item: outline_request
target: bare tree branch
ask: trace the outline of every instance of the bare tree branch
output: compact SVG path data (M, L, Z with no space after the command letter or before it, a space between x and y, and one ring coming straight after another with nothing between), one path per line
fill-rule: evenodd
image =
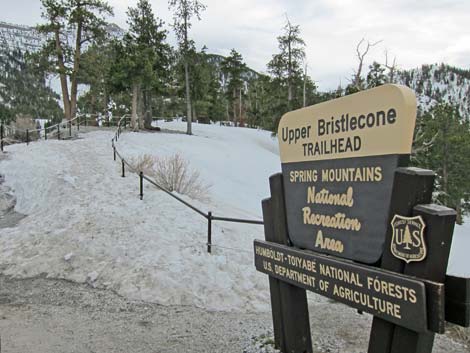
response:
M367 41L367 44L363 50L362 45L364 42L365 44L365 38L362 38L358 43L356 47L356 55L359 61L357 70L352 72L354 73L352 82L356 89L358 90L362 90L363 88L361 82L361 78L364 62L364 60L370 49L383 41L384 40L381 40L374 42Z

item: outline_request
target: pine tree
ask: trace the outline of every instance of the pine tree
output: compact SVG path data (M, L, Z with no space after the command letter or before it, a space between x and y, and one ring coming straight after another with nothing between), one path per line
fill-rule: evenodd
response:
M455 209L457 213L457 222L462 223L464 214L470 211L470 180L467 175L470 168L470 123L468 118L462 118L457 108L444 104L438 104L429 112L419 118L417 130L420 134L420 138L415 138L413 161L415 165L433 170L437 173L435 201Z
M191 107L190 84L189 59L190 43L189 34L189 30L191 27L191 18L196 17L199 21L202 12L206 9L205 5L201 2L197 0L169 0L169 7L174 9L174 28L179 42L181 54L184 59L185 83L185 88L187 111L187 134L192 135L191 122Z
M47 58L50 72L57 73L60 78L65 117L68 121L75 116L77 111L78 79L83 46L94 42L105 35L105 16L112 15L112 8L103 0L41 0L43 11L42 16L47 22L37 27L40 33L48 34L50 39L46 42L37 57ZM69 33L73 33L73 44L69 45ZM68 85L70 80L70 92Z
M163 28L164 22L154 16L149 0L139 0L135 8L130 7L127 12L128 16L129 31L125 35L122 42L114 41L114 55L115 61L111 66L110 73L113 90L119 92L131 90L132 100L132 106L131 125L134 130L141 126L151 130L152 116L151 104L152 93L161 91L164 86L169 63L169 47L165 42L167 33ZM141 117L137 125L138 111L138 99L142 94L145 117L145 122Z
M24 53L19 49L13 49L4 46L0 48L0 118L6 123L15 120L16 115L29 115L34 118L38 118L56 120L61 116L61 110L58 102L59 96L50 88L46 84L46 73L30 57L28 53Z
M287 106L289 110L293 109L294 90L295 80L302 77L302 63L305 58L305 42L300 36L300 27L297 25L292 25L288 18L284 27L284 34L277 38L280 52L279 54L274 55L272 60L268 65L268 69L272 74L280 79L285 79L287 90Z
M225 86L227 98L227 101L232 103L233 115L233 121L236 127L242 118L242 98L243 94L242 92L244 84L242 77L243 72L246 71L246 66L243 62L242 55L232 48L230 55L224 59L221 65L226 81ZM237 111L238 113L238 119L237 116Z
M410 244L412 244L411 234L408 225L406 225L405 230L403 237L403 243L405 243L405 249L410 250Z
M368 72L366 81L367 83L367 88L371 88L380 86L386 83L387 82L387 78L385 74L385 68L381 65L378 63L374 61L372 65L369 66L369 72Z

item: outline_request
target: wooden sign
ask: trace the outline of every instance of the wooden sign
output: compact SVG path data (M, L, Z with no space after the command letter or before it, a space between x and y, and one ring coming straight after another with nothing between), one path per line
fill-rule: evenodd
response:
M423 283L415 279L370 267L332 258L312 252L301 251L290 247L262 241L254 241L255 265L257 270L294 285L312 291L391 322L408 328L417 332L425 332L427 328L426 299L425 287Z
M416 114L416 99L414 93L406 87L397 85L385 85L380 87L287 113L280 120L278 135L285 192L287 225L290 239L295 246L371 264L379 260L383 252L387 227L394 175L396 168L407 164L411 150Z

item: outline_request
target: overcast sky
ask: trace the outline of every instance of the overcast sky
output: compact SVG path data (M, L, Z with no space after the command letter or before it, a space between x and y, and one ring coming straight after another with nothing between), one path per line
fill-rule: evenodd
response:
M281 34L287 15L292 23L300 25L301 33L306 43L307 60L309 73L321 89L335 89L341 81L344 86L357 64L355 49L362 37L372 42L382 40L380 44L373 48L368 56L368 64L374 60L384 62L386 49L391 57L396 57L399 68L413 68L425 63L443 62L468 69L470 65L470 0L333 0L203 0L207 7L200 22L194 24L190 34L199 48L205 44L210 52L225 55L233 48L240 52L248 65L257 71L266 72L266 64L278 49L276 37ZM41 21L40 0L2 0L0 21L29 25L33 25ZM128 6L135 6L137 0L108 0L113 7L115 16L109 20L126 29L126 11ZM171 31L172 16L168 9L167 0L150 0L156 15L165 21L167 28ZM169 41L174 45L174 38L172 34Z

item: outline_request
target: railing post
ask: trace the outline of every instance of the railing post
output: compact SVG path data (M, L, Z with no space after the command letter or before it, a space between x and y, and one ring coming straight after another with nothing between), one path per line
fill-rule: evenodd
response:
M69 137L72 137L72 123L70 119L69 122Z
M116 148L113 143L113 149L114 161L116 161Z
M85 129L87 126L87 120L88 120L87 116L85 116Z
M47 129L46 125L44 129L45 135L45 140L47 140Z
M2 119L0 126L0 144L1 150L3 153L4 147L4 124Z
M140 182L140 200L143 200L143 173L141 170L139 174Z
M122 167L122 175L120 176L125 177L125 166L124 159L121 159Z
M77 131L81 130L80 129L80 118L81 117L77 116Z
M26 129L26 142L28 146L29 144L29 129Z
M58 129L58 140L60 140L60 123L57 125Z
M212 245L211 241L212 233L212 212L209 211L208 214L208 235L207 248L207 252L210 253L211 253L211 249Z

